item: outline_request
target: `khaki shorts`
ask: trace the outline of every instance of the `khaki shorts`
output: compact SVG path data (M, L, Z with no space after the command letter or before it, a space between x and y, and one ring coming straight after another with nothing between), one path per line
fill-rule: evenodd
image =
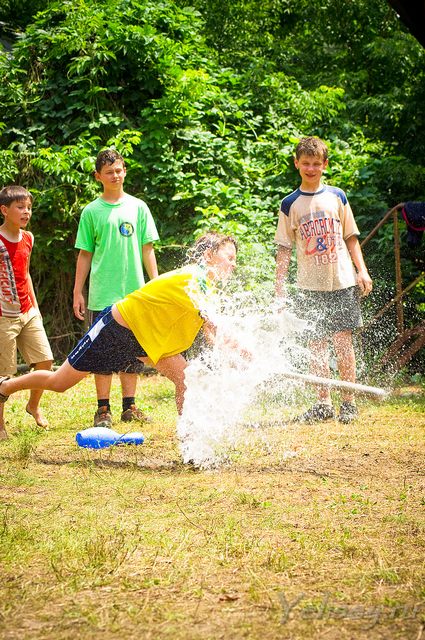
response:
M14 318L0 317L0 374L5 375L12 375L16 373L17 369L17 349L25 361L27 365L33 365L42 362L49 361L53 361L53 356L42 321L41 315L33 310L31 310Z

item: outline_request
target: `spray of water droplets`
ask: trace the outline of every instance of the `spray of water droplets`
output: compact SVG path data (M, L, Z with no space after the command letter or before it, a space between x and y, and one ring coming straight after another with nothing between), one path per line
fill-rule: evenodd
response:
M305 329L305 323L288 310L280 311L272 305L262 306L248 294L244 293L223 301L220 314L213 309L208 310L208 317L218 326L215 347L203 349L190 363L186 370L186 388L184 408L177 427L183 460L205 469L220 464L226 456L226 451L246 436L249 427L256 426L251 422L248 428L245 418L247 411L255 403L261 389L278 394L280 405L290 404L293 396L295 383L278 376L284 372L302 369L308 361L308 351L297 342L297 333ZM252 354L250 360L243 356L240 349L234 346L229 349L228 338L234 339L238 345ZM287 451L287 457L293 454Z

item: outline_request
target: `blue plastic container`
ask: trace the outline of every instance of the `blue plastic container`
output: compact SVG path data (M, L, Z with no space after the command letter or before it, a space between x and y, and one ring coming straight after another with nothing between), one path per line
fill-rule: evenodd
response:
M76 434L76 441L79 446L84 448L101 449L109 447L113 445L126 445L124 444L138 445L143 444L144 440L143 434L139 432L135 432L124 434L120 434L112 429L104 427L92 427L81 431Z
M134 445L141 445L144 441L144 437L142 433L138 432L130 432L132 433L121 434L116 444L119 445L123 444Z

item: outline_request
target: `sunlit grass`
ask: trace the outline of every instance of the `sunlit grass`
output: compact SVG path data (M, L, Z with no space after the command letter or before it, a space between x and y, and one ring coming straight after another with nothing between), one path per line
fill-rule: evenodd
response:
M224 467L199 473L181 463L175 429L176 415L171 384L156 375L140 379L138 395L155 420L141 428L147 440L143 446L94 451L77 448L74 433L91 425L95 405L93 380L88 379L64 395L44 394L42 402L52 428L48 433L35 428L24 412L26 393L17 394L5 405L10 439L0 444L0 638L133 638L214 639L218 638L365 639L417 639L424 624L425 573L424 396L418 392L395 396L380 406L362 400L360 421L345 427L334 421L312 426L289 424L286 416L297 407L279 407L279 400L260 395L258 405L249 411L257 426L245 426ZM120 385L113 383L112 409L116 417L120 414ZM296 400L299 408L309 399L301 396ZM294 605L285 616L285 601ZM116 430L124 432L127 426L117 423Z

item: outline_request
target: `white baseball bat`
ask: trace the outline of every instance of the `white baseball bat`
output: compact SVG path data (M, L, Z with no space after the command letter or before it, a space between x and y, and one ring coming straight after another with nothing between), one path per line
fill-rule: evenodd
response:
M388 395L388 391L380 388L336 379L329 379L309 374L305 374L289 371L279 372L281 376L309 384L348 390L358 393L384 398Z

